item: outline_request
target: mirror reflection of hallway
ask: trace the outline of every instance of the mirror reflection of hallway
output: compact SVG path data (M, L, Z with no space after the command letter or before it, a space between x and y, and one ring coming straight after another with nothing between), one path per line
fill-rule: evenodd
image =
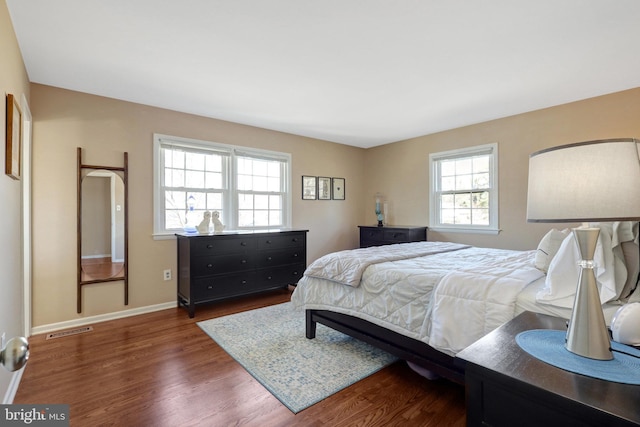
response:
M83 287L97 283L122 281L124 289L124 306L128 305L129 295L128 268L128 152L123 152L123 166L100 166L82 162L82 148L78 146L77 151L77 282L77 313L82 313L83 299Z
M81 281L87 281L120 278L124 278L124 183L121 177L113 171L101 170L96 170L87 174L82 180L82 228Z

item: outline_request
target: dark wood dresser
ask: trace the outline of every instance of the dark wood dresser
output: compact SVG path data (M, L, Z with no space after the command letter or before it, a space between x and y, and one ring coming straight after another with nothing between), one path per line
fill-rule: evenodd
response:
M526 427L549 426L640 426L640 386L610 382L572 373L542 362L522 350L515 341L515 336L521 331L533 329L547 329L566 330L566 320L546 315L524 312L512 320L485 336L457 354L457 359L465 367L467 426L521 426Z
M358 226L360 230L360 248L374 246L378 246L399 243L404 243L422 241L427 241L427 227L423 226L385 226L379 227L375 226Z
M188 309L189 317L194 317L196 305L288 286L297 283L306 268L306 235L308 230L287 230L270 232L227 232L220 234L205 235L191 234L177 234L178 272L178 286L177 295L178 303Z

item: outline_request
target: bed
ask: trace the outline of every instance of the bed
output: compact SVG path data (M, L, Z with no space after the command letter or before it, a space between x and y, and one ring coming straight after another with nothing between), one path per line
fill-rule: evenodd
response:
M415 242L342 251L323 256L309 265L292 295L293 305L306 313L306 337L315 338L316 324L320 323L381 348L403 359L426 376L441 376L461 384L464 380L464 367L456 362L455 354L524 310L570 318L572 297L577 279L574 244L568 231L551 230L540 243L538 250L524 251L484 248L448 242ZM638 274L638 228L636 223L602 224L601 239L595 261L603 267L597 273L605 315L608 322L621 304L638 298L635 291Z

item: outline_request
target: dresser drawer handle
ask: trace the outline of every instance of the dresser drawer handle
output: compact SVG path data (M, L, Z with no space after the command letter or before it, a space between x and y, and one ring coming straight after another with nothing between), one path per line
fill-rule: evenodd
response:
M247 260L246 259L242 259L241 262L241 264L246 264L247 262Z
M207 288L208 290L212 290L213 289L213 285L208 285Z
M298 242L298 238L294 238L296 237L292 238L292 242Z
M213 245L211 244L207 244L206 247L208 249L212 249L213 247Z
M293 258L297 258L298 257L298 253L294 253L293 256Z
M270 244L273 242L270 240L266 240L266 244Z
M271 255L270 257L269 255L267 258L267 261L271 261L272 259Z
M294 271L293 274L293 276L298 276L298 272L296 271Z
M268 276L267 279L267 280L271 280L272 278L272 276Z
M213 264L209 263L208 265L207 263L207 268L213 268Z
M248 244L244 241L243 241L239 244L242 246L246 246Z
M398 237L402 235L398 233L394 233L393 236L393 238L397 238Z
M242 280L241 283L243 285L244 285L248 282L246 280Z

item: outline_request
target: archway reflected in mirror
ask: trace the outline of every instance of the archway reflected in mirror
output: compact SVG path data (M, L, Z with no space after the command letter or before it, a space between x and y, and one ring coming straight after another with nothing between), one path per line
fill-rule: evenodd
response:
M81 185L82 199L81 213L82 217L81 244L81 281L91 281L124 278L125 252L125 186L122 177L114 171L98 169L90 172L83 177Z

